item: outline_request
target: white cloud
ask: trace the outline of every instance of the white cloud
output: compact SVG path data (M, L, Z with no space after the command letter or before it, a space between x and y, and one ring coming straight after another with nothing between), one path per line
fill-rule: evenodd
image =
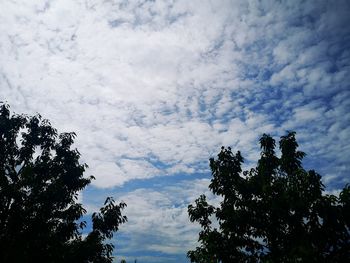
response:
M171 3L161 2L112 1L101 3L97 1L61 1L33 3L26 1L1 3L7 11L1 18L3 36L1 37L3 62L1 67L2 99L6 99L17 112L39 112L50 120L62 131L73 130L78 133L77 146L97 177L96 185L103 187L118 185L132 179L159 175L159 171L153 168L144 173L139 169L154 166L146 163L149 155L154 155L158 161L173 165L164 174L175 172L175 167L183 167L183 171L191 172L201 168L196 165L197 161L207 159L207 155L222 144L229 145L241 142L237 146L247 149L248 158L255 156L252 151L258 135L264 132L273 132L277 125L294 130L325 111L305 111L311 98L316 94L335 94L331 87L343 89L347 76L344 72L347 56L340 48L341 43L334 44L325 38L318 42L314 32L318 29L319 35L326 34L330 28L337 30L342 20L334 17L332 8L327 9L317 8L307 2L301 10L295 3L287 8L280 4L227 1L221 3L176 1ZM283 103L267 98L269 85L283 87L281 91L287 99ZM124 159L137 158L139 162L131 172L127 173L116 163ZM328 50L339 55L338 71L333 74L327 74L332 62L327 54ZM271 115L271 108L282 107L285 124ZM268 69L271 73L271 79L264 80L259 77L261 72ZM320 12L320 21L312 21L312 12ZM285 114L291 110L298 125ZM257 113L255 109L264 106L266 111ZM325 17L330 19L329 24L324 25ZM339 106L335 105L332 110L339 110ZM294 93L301 88L303 93ZM316 30L312 22L319 26ZM300 18L304 23L297 24ZM346 15L346 8L341 17Z
M198 236L199 225L189 223L187 210L187 206L195 200L201 194L205 193L208 197L209 202L217 205L220 199L212 196L208 189L209 180L203 179L201 180L191 180L180 182L172 186L167 186L158 190L146 189L138 189L122 196L127 205L125 212L129 220L127 224L121 228L120 235L128 235L128 242L124 244L120 240L120 253L122 254L131 251L135 252L145 250L159 252L167 254L180 254L195 247ZM166 239L166 243L161 241Z
M32 114L38 112L50 120L60 132L75 131L77 135L76 146L82 154L82 159L90 168L87 173L96 175L95 186L109 190L137 179L148 179L155 176L171 176L175 174L196 174L207 170L207 159L216 154L221 145L232 146L234 150L241 150L248 163L258 160L257 138L264 132L279 137L287 130L296 130L301 148L308 154L306 167L314 168L322 174L327 185L337 189L346 182L350 156L349 73L349 25L350 9L346 0L329 3L310 0L306 1L188 1L184 0L164 1L56 1L32 1L16 0L1 2L0 31L0 100L8 101L15 112ZM158 216L164 216L171 226L168 231L175 234L180 223L185 224L185 205L173 208L174 199L163 192L141 190L128 194L131 203L141 202L146 208L155 209L157 200L162 198L163 211L157 211ZM181 247L175 239L168 242L171 247L163 247L161 242L150 244L150 249L179 253ZM155 218L151 218L140 208L141 217L145 217L144 230L154 227ZM166 226L162 225L160 236L167 237Z

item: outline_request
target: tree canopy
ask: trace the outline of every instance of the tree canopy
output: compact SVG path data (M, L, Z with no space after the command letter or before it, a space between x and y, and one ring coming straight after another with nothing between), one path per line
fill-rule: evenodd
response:
M339 195L326 194L320 175L313 170L307 171L302 167L302 159L306 154L298 150L298 144L293 131L280 138L279 145L281 156L277 157L275 150L275 140L270 136L265 134L260 138L261 156L256 167L248 171L242 171L243 159L239 151L234 154L230 148L222 148L216 159L210 159L210 167L213 175L209 188L213 194L221 197L221 202L218 208L208 203L205 195L201 195L194 203L188 206L189 217L192 222L198 222L202 229L199 234L199 246L187 254L192 262L300 262L350 262L350 186L346 185Z
M78 201L78 193L91 183L92 176L84 178L83 174L88 165L79 163L80 155L77 149L71 149L76 133L64 133L58 134L56 129L52 127L49 121L44 119L39 115L31 116L11 114L8 105L0 103L0 262L112 262L113 245L105 242L118 230L119 226L128 219L121 213L126 204L122 203L116 204L112 197L108 197L99 212L92 214L92 231L83 236L82 232L86 227L86 222L81 218L87 212Z

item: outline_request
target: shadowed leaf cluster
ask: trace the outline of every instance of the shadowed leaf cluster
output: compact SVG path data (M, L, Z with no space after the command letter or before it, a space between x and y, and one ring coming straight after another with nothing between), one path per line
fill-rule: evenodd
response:
M71 148L75 137L75 133L66 133L58 134L48 121L43 119L40 115L33 116L17 115L11 114L8 105L0 103L0 262L112 262L113 245L104 242L112 237L114 232L118 230L119 225L127 221L126 217L121 214L122 209L126 206L124 203L116 204L112 198L108 198L99 213L92 214L93 230L83 238L82 232L86 225L86 222L79 220L87 212L78 201L78 193L91 183L93 176L87 178L82 175L88 166L79 163L80 154L77 150Z
M217 159L210 159L210 166L213 177L209 186L214 195L219 195L222 199L219 207L215 207L207 203L206 196L202 195L196 200L194 205L189 205L188 209L190 220L199 223L202 228L199 234L199 246L187 254L192 262L222 262L226 263L237 262L350 262L350 186L348 185L340 192L339 196L324 194L325 188L321 181L321 176L312 170L306 171L302 166L302 160L306 153L297 150L298 146L294 132L289 132L286 136L282 136L279 143L281 158L277 157L275 151L275 139L265 134L260 138L261 156L255 168L242 172L241 166L244 161L239 151L235 155L230 148L222 148Z

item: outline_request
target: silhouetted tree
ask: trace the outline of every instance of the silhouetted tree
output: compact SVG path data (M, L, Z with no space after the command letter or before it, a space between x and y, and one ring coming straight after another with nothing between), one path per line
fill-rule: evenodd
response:
M321 181L321 176L314 171L304 171L301 162L305 154L297 149L298 145L293 132L289 132L286 136L282 136L279 145L281 152L281 158L277 157L275 153L275 140L271 137L264 134L260 140L261 150L261 156L256 168L242 172L241 166L243 159L239 151L234 155L230 148L222 148L217 159L210 159L210 166L213 178L208 188L216 195L221 196L222 200L219 207L215 207L207 203L206 195L201 195L188 209L190 220L198 222L202 228L199 234L199 239L200 246L187 254L192 262L334 262L350 262L350 186L348 185L340 192L339 196L324 194L324 186Z
M80 153L75 149L71 149L75 137L75 133L63 133L59 135L49 122L38 115L30 117L23 115L15 115L10 113L8 105L1 103L0 108L0 262L112 262L113 245L105 242L112 237L114 232L118 230L119 225L126 222L127 218L121 214L121 210L125 207L125 203L116 204L112 198L108 198L99 213L92 214L92 230L83 238L82 231L87 223L80 218L87 212L78 201L78 192L84 189L94 177L84 178L83 174L87 165L79 163Z

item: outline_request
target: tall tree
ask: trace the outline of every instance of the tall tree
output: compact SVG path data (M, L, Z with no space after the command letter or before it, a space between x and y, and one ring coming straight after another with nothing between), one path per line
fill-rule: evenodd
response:
M189 217L192 222L198 222L202 228L199 234L199 246L187 254L192 262L311 262L350 262L350 186L346 185L338 196L323 193L325 188L321 181L321 176L312 170L306 171L302 166L302 160L306 153L297 150L298 146L294 132L289 132L286 136L282 136L279 143L281 158L277 157L275 151L275 139L265 134L260 138L261 156L256 168L242 172L241 166L244 161L239 151L234 155L230 148L222 148L217 159L210 159L210 166L213 177L209 186L214 195L220 196L222 200L219 207L214 207L207 202L205 195L201 195L195 202L188 207Z
M31 116L11 114L8 105L1 103L0 108L0 262L112 262L113 245L106 242L127 218L120 213L126 205L125 203L116 204L113 199L109 197L99 212L92 215L92 230L83 238L82 231L86 226L86 222L80 219L87 212L78 201L78 193L86 187L95 178L91 176L86 178L82 175L88 165L79 163L80 153L75 149L71 149L76 133L63 133L59 135L49 122L39 115Z

